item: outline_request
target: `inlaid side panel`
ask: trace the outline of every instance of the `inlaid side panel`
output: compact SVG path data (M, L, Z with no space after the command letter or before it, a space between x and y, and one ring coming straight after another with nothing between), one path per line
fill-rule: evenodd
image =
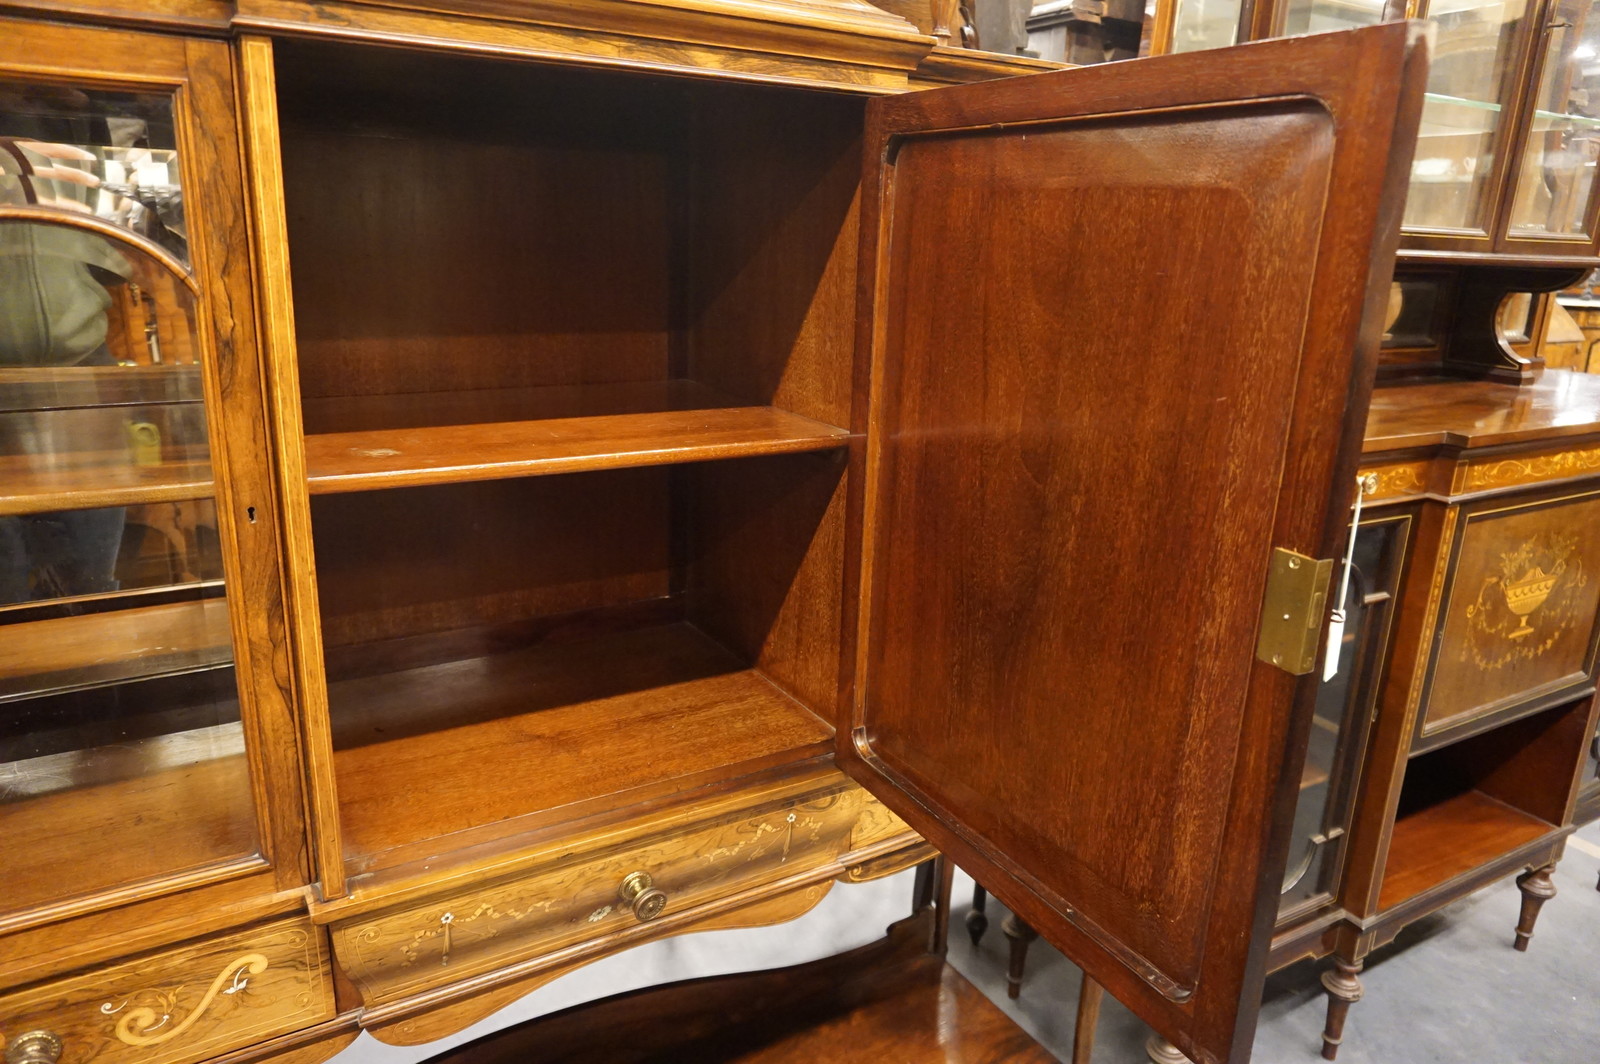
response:
M1592 669L1600 594L1600 538L1593 533L1600 524L1600 488L1509 504L1501 499L1464 509L1445 598L1440 607L1441 629L1427 702L1421 714L1420 735L1425 736L1584 682Z

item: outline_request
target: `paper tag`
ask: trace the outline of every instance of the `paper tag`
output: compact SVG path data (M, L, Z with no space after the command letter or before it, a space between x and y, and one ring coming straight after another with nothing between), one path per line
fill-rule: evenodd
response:
M1328 640L1325 652L1325 662L1323 676L1323 683L1331 681L1338 673L1345 627L1345 616L1343 610L1334 610L1328 628Z

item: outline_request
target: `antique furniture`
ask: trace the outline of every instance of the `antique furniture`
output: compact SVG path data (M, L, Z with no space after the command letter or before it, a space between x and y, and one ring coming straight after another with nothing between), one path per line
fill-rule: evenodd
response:
M393 1043L426 1043L580 964L654 937L794 918L831 888L947 853L1196 1060L1247 1059L1270 921L1310 719L1328 576L1341 545L1376 352L1426 64L1422 37L1409 25L921 92L900 91L1039 68L949 47L893 15L849 1L568 5L177 0L133 10L109 0L34 0L0 32L10 198L0 212L46 321L104 328L110 367L71 346L18 413L66 425L18 435L0 502L18 517L214 500L217 564L67 591L29 575L29 603L7 618L8 758L0 1022L12 1060L324 1060L362 1029ZM1137 341L1113 332L1062 343L1064 318L1132 302L1193 340L1179 372L1151 382ZM198 361L140 365L139 340L166 335ZM1172 272L1204 279L1174 297Z
M1363 503L1338 674L1321 689L1269 968L1331 954L1334 964L1322 977L1330 1002L1323 1056L1334 1059L1350 1006L1363 995L1359 974L1366 956L1412 921L1518 871L1524 902L1511 943L1526 950L1540 906L1555 892L1548 874L1583 807L1584 780L1593 776L1595 657L1600 631L1600 540L1600 377L1550 369L1532 386L1437 380L1392 385L1375 391L1362 460ZM1159 1064L1183 1059L1174 1048L1155 1036L1149 1056Z
M610 1064L670 1060L698 1061L801 1062L886 1058L907 1064L943 1064L951 1060L1051 1064L1057 1059L1038 1045L1010 1018L929 949L932 909L892 925L885 941L809 964L750 975L705 979L633 992L505 1029L431 1059L429 1064L495 1064L535 1060L559 1064Z

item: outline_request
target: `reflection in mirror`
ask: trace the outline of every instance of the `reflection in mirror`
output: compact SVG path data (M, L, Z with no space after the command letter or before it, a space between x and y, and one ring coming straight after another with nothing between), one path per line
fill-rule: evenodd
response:
M172 96L163 94L110 91L0 79L0 204L43 207L67 212L89 214L143 235L186 262L183 197L176 148Z
M1389 314L1382 342L1384 348L1428 348L1436 346L1438 341L1434 331L1443 282L1434 278L1398 280L1392 283L1389 304Z
M109 235L33 215L0 219L0 809L5 841L0 847L0 913L13 912L247 857L257 849L257 824L243 739L217 510L213 500L195 296L185 278L131 236ZM165 246L181 248L181 231L160 228ZM35 196L48 186L30 179ZM67 180L72 188L104 189Z
M1288 0L1283 13L1284 22L1280 32L1283 36L1292 36L1335 31L1372 25L1381 21L1385 5L1384 0Z
M1079 65L1089 65L1138 57L1149 53L1156 0L1046 0L1034 6L1027 20L1027 49L1043 59Z
M1511 342L1524 342L1530 340L1537 303L1532 293L1509 293L1502 303L1497 316L1496 325L1502 338Z
M103 519L90 518L112 494L136 503L169 502L208 495L211 477L193 292L156 258L135 245L68 225L0 219L0 519L11 527L0 563L0 601L102 593L115 584L108 567L119 548L118 533ZM82 511L70 519L70 538L97 560L47 565L53 572L94 574L62 583L20 558L33 558L46 542L60 543L61 528L16 532L17 523L37 523L54 511Z
M1171 48L1172 52L1188 52L1229 46L1236 42L1241 11L1241 0L1174 0L1175 4Z

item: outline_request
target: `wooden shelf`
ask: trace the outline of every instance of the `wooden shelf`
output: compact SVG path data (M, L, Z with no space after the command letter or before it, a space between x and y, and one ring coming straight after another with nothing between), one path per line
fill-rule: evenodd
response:
M1379 910L1387 910L1497 858L1554 830L1551 825L1476 790L1452 796L1399 818L1395 823L1379 900Z
M823 754L831 747L831 729L759 674L693 627L680 623L626 631L574 643L558 643L329 683L345 853L358 870L389 865L439 853L438 838L453 836L452 849L493 841L548 823Z
M198 363L130 366L0 367L0 412L56 410L203 401L202 372Z
M88 893L252 854L257 846L251 785L240 726L232 723L167 735L153 739L12 762L0 794L6 845L0 848L0 875L9 909L25 909L79 893ZM63 869L71 869L71 882L63 886Z
M195 499L209 496L214 488L210 461L202 456L199 460L169 462L148 466L133 465L122 455L84 453L61 456L0 456L0 516L6 516Z
M233 657L226 599L214 598L18 623L0 629L0 701L227 665Z
M851 436L846 430L769 406L736 405L736 401L686 380L607 385L447 393L440 395L373 396L307 402L306 425L339 428L306 436L306 462L311 493L333 493L824 450L841 446Z

